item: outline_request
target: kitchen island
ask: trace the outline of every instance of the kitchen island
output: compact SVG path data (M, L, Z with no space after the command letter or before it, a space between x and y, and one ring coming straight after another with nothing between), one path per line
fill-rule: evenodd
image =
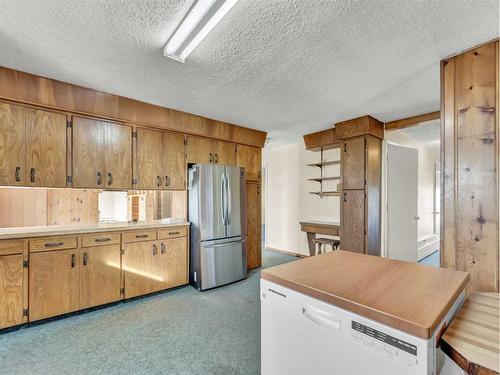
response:
M344 373L360 373L381 374L385 373L432 374L435 370L436 345L442 332L464 300L464 291L469 274L460 272L343 251L337 251L264 270L261 275L262 349L262 374L279 373Z

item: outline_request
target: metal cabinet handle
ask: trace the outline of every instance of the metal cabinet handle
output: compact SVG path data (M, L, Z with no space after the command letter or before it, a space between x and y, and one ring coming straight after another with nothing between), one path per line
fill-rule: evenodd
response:
M218 153L215 153L215 163L218 163L219 162Z
M161 185L161 177L159 176L157 176L157 187L160 187Z
M211 164L213 162L213 158L212 153L209 153L209 157L210 159L209 160Z
M344 143L344 152L347 152L347 143Z
M71 256L71 268L75 268L76 264L76 256L77 255L73 254Z
M165 186L167 186L167 188L170 184L170 177L166 175L165 178Z
M15 169L15 178L16 182L20 182L21 180L21 169L18 165Z
M158 249L156 244L153 244L152 248L152 252L153 256L157 255L157 251Z
M148 234L145 234L141 235L136 235L135 237L139 239L140 238L147 238L148 236Z
M112 173L110 171L108 174L108 185L112 185L113 181Z
M83 265L86 266L87 266L88 262L88 254L86 251L83 255Z
M30 180L33 184L36 180L36 172L35 168L31 168L30 171Z
M178 231L174 232L170 232L167 234L172 235L177 235L181 233Z
M344 194L344 202L348 201L346 199L346 193L344 192L343 196Z
M101 185L102 183L102 176L101 172L98 171L96 174L96 181L97 185Z
M111 238L97 238L96 237L95 242L107 242L111 240Z
M61 246L65 243L61 241L62 242L51 242L45 243L45 245L44 246L48 248L52 247L56 247Z
M161 254L165 254L166 250L166 247L164 243L161 243Z

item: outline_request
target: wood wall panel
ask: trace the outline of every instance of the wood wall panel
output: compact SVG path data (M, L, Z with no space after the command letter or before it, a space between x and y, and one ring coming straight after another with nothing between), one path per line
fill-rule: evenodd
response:
M96 224L98 221L98 190L57 189L49 189L47 192L47 225L82 224Z
M99 91L6 68L0 66L0 98L66 111L78 114L93 116L154 127L240 143L259 147L263 147L267 133L166 108Z
M38 226L47 225L47 189L35 189L13 188L0 188L0 205L1 209L0 216L0 228L31 226Z
M498 89L497 55L498 41L471 50L445 61L442 68L443 110L443 131L444 135L443 150L444 161L443 220L442 265L471 273L472 291L499 291L498 278L499 267L498 256L499 247L498 218L499 214L498 203L498 121L497 117Z

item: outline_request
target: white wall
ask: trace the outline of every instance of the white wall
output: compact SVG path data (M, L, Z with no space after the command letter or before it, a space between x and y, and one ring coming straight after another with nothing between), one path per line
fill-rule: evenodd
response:
M308 193L312 191L319 191L320 187L318 182L307 181L307 179L321 176L319 167L308 167L307 164L320 161L320 153L307 151L303 143L299 143L263 150L263 164L266 168L267 175L265 220L266 230L266 247L302 254L309 255L306 234L300 230L299 222L309 220L338 222L340 218L340 197L319 197ZM339 160L339 149L324 151L324 160ZM329 166L324 169L324 176L338 176L340 166L336 166ZM324 183L323 190L335 190L337 180L330 184Z

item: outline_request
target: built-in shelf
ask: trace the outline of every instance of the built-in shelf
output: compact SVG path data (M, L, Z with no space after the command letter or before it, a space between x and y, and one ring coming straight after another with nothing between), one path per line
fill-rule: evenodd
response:
M325 177L313 178L307 179L310 181L314 181L321 182L325 181L340 180L340 176L337 176L333 177Z
M310 192L309 194L317 195L321 197L324 196L340 196L340 192L334 191L325 191L323 192Z
M336 161L325 161L317 163L307 164L307 166L316 167L320 167L330 165L336 165L340 164L340 160Z

